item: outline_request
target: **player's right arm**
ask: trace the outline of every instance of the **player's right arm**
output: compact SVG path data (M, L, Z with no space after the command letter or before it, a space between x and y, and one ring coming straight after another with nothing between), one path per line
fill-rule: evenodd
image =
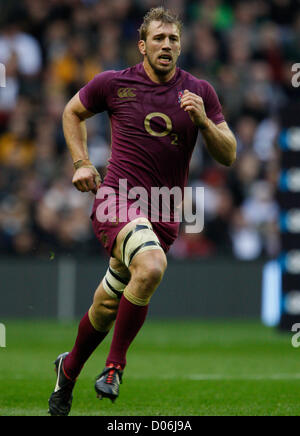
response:
M95 193L99 187L101 182L101 178L98 172L89 159L87 143L87 132L85 120L94 115L94 113L87 110L80 101L79 94L78 92L67 104L64 110L62 119L64 135L67 145L72 157L75 171L72 182L76 188L82 192L86 192L91 191Z

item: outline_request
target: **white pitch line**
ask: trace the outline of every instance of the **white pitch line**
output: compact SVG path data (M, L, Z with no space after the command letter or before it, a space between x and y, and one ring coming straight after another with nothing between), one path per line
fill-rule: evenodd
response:
M214 374L197 374L187 375L185 378L181 375L163 375L159 376L155 375L155 379L164 380L171 380L184 381L188 380L195 381L252 381L285 380L300 380L300 373L296 373L294 374L272 374L266 375L252 374L236 375ZM145 380L152 379L151 375L146 376L134 374L128 374L128 378L132 379ZM15 374L9 378L12 380L20 380L24 379L24 374ZM0 380L7 380L8 377L0 374Z
M159 376L155 375L155 379L166 380L185 380L202 381L217 380L215 381L230 380L234 381L237 380L245 381L266 380L300 380L300 373L293 374L265 374L267 375L257 374L229 375L223 374L194 374L188 375L184 377L181 375L173 375ZM134 374L130 374L129 377L136 379L147 379L151 376L146 377Z
M234 375L212 374L196 374L186 377L191 380L248 380L295 380L300 379L300 373L296 373L294 374L272 374L264 375L254 374Z

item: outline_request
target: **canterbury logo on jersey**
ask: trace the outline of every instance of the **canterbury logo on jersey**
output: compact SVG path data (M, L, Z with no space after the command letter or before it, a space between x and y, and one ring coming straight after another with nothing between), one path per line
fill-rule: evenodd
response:
M117 92L118 97L123 99L124 98L132 98L136 97L136 94L133 92L137 89L133 88L119 88Z

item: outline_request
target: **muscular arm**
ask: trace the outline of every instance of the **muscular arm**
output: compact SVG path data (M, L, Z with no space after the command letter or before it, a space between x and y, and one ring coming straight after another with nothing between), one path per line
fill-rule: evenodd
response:
M236 142L235 138L233 134L229 128L226 122L215 125L212 121L207 118L206 126L203 128L199 127L201 132L207 148L212 157L218 162L226 166L231 166L236 159Z
M91 191L95 193L100 184L100 175L89 160L87 142L87 133L85 120L95 114L88 111L82 104L77 93L68 103L65 108L63 114L63 129L66 142L72 157L75 170L74 176L72 182L78 190L84 192Z
M63 114L63 129L66 142L72 157L74 163L80 160L88 160L87 137L86 125L85 120L90 117L94 114L86 110L82 104L77 93L68 103L65 108Z
M208 150L212 157L218 162L226 166L231 166L234 162L236 158L236 139L225 121L217 125L212 122L207 116L205 110L203 101L201 97L186 90L185 91L181 101L181 107L188 112L190 117L193 122L199 129L202 135Z

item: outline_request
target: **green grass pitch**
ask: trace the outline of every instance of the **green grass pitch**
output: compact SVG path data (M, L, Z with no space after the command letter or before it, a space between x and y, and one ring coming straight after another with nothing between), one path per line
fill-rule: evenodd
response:
M94 379L102 371L111 340L111 333L92 356L85 366L75 388L71 415L108 416L136 416L249 415L300 415L300 349L291 347L291 334L280 334L276 330L264 327L258 322L227 321L175 322L148 320L128 352L128 362L119 398L113 405L109 400L98 401L94 389ZM47 416L47 401L54 387L55 377L52 363L58 354L69 350L74 341L78 323L60 324L54 321L14 321L6 320L6 348L0 348L0 416Z

